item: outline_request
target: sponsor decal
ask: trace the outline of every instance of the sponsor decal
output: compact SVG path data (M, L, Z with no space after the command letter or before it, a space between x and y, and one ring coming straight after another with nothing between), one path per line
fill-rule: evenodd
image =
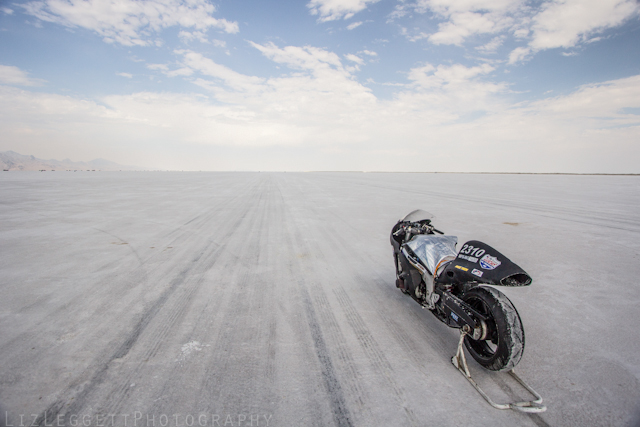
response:
M495 257L489 256L491 255L485 254L480 261L480 266L484 269L488 270L492 270L496 268L501 265L501 262Z
M458 269L465 271L468 271L468 268L458 265L456 265L455 268Z
M472 275L473 274L479 277L482 277L483 273L482 271L477 269L473 269L472 271Z
M454 312L451 312L451 316L457 323L459 318Z
M461 250L460 249L460 254L470 255L478 258L485 254L485 250L468 244L465 244Z
M478 261L478 258L461 254L460 255L459 253L458 258L467 260L474 263Z

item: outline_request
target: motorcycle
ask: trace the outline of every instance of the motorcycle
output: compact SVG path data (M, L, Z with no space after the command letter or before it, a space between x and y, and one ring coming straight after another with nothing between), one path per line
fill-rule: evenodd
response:
M390 238L396 271L396 287L411 297L424 308L428 309L441 321L450 327L459 329L461 334L457 353L452 362L492 406L501 409L515 409L526 412L541 412L547 409L541 404L542 398L516 375L513 369L519 362L524 352L525 337L521 319L516 309L507 296L492 286L502 286L517 287L530 285L533 279L521 268L495 249L485 243L473 240L465 243L460 250L456 251L457 237L445 234L432 225L433 215L423 210L415 210L397 222L391 232ZM462 347L463 340L468 353L483 367L492 371L508 371L521 384L535 396L536 400L506 404L495 404L471 378Z

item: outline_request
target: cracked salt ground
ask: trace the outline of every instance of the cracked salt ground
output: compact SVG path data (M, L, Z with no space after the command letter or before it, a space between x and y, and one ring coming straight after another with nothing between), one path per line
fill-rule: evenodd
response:
M113 426L154 425L182 426L233 420L234 425L298 425L333 426L408 425L425 426L640 426L640 331L632 321L640 318L640 295L637 284L640 273L640 177L603 176L329 173L99 173L91 174L18 172L0 174L0 416L5 424L64 425L110 425L113 416ZM396 288L388 232L399 218L418 207L436 214L436 226L462 242L476 238L500 250L534 277L532 287L501 288L519 312L527 341L517 371L544 399L549 411L533 415L497 410L489 406L450 362L460 337ZM528 399L506 373L488 372L469 360L472 377L498 402Z

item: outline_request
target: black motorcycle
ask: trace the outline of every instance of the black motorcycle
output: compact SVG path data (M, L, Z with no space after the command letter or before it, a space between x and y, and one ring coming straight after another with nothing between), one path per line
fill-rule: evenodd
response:
M456 252L457 237L446 235L431 225L432 215L422 210L415 210L402 219L393 227L390 238L393 249L396 272L396 286L434 314L439 319L450 327L464 329L467 333L465 339L465 346L474 359L486 369L497 371L509 370L515 367L522 357L525 341L523 326L517 311L509 299L497 289L485 285L518 286L527 286L533 281L527 273L499 252L488 245L478 241L468 241Z
M514 409L526 412L542 412L546 409L539 394L518 377L513 370L522 357L525 343L525 336L520 316L511 302L503 293L488 285L517 287L531 285L532 279L526 272L495 249L480 241L467 241L457 253L457 237L444 234L432 226L433 215L422 210L415 210L397 222L390 234L396 270L396 286L450 327L460 329L461 334L457 353L452 360L454 364L491 405L499 409ZM463 341L468 351L481 366L492 371L508 371L523 386L535 396L536 400L506 404L496 404L488 397L471 377L462 348Z

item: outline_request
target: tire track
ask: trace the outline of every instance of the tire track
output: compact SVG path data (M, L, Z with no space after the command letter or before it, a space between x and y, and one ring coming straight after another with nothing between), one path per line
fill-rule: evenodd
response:
M98 269L102 270L108 265L120 265L119 269L113 273L88 286L84 286L85 290L55 308L45 316L31 329L39 332L34 333L29 331L14 337L0 348L0 356L6 365L12 365L20 366L26 363L37 364L38 360L48 356L42 352L29 352L26 361L24 353L14 357L10 355L20 348L20 343L25 342L47 343L52 335L50 318L55 318L70 322L63 328L73 335L78 326L96 315L103 315L111 305L102 303L93 314L85 310L87 294L94 300L107 301L111 300L114 295L119 297L135 291L140 285L151 280L147 268L149 262L167 255L159 252L147 250L147 255L137 256L139 262L131 271L121 272L131 255L129 254ZM163 246L178 246L190 240L196 231L181 226L160 238L171 240ZM228 217L245 193L255 185L254 179L244 184L225 205ZM196 226L201 227L219 214L219 210L209 208L204 212L187 222L191 223L197 219ZM100 325L96 330L87 340L94 341L99 337L108 336L110 329L109 325ZM135 312L140 297L136 297L127 307L122 307L125 312ZM169 272L162 274L157 274L162 282ZM158 237L153 237L149 239L155 241Z
M336 354L341 366L344 366L346 373L343 377L350 396L354 401L359 412L365 412L370 415L369 411L364 402L368 400L364 390L360 384L360 375L355 362L351 354L346 340L331 308L329 302L324 293L318 293L313 298L314 304L317 308L320 314L321 322L325 326L325 330L328 332L329 340L332 344L332 352Z
M401 317L409 316L419 324L423 324L425 320L422 315L425 311L412 309L408 310L404 304L397 304L397 300L382 299L374 292L368 294L376 303L376 311L382 320L382 324L387 327L398 344L406 350L411 359L417 362L415 366L424 374L428 374L423 362L424 354L416 342L406 331L406 325L399 324L395 317L390 316L389 304L394 304L394 309L401 312ZM379 274L373 277L362 275L360 271L373 272L369 265L371 261L358 251L346 251L344 245L345 240L349 241L358 238L354 235L351 239L346 232L339 232L331 227L323 231L323 235L328 244L334 251L334 256L339 259L345 259L349 258L351 262L362 267L353 269L354 274L347 281L352 283L375 284L381 289L392 287L395 291L395 286L387 282ZM415 329L426 339L422 342L429 342L429 348L448 359L451 345L440 335L436 335L436 341L427 328L419 327ZM346 221L340 220L348 230L354 230ZM393 261L389 256L389 267L393 270Z
M345 398L343 389L323 332L317 311L305 280L312 273L291 262L288 269L292 278L297 278L296 282L298 286L310 335L315 349L315 353L321 369L321 375L331 410L335 426L353 426L353 419ZM295 220L289 209L285 209L285 216L283 220L287 227L285 234L285 247L293 249L299 248L299 253L308 254L310 252L299 228L295 226ZM331 321L330 310L325 309L323 312L327 320ZM346 363L352 360L350 355L342 354L343 359ZM281 198L286 207L286 200L280 187ZM316 294L323 292L317 285L314 289ZM288 258L292 260L297 259L294 252ZM346 345L338 346L342 351L346 351ZM354 364L348 370L355 371Z
M107 396L105 414L118 413L120 408L131 392L130 384L135 383L135 379L144 365L157 354L169 333L183 316L188 308L193 296L202 284L204 279L203 274L215 265L224 249L224 246L216 246L206 259L201 261L202 253L193 260L195 271L183 270L179 282L183 285L179 291L171 293L160 305L164 312L164 321L154 328L149 328L148 337L149 342L135 367L124 378L119 380L121 384ZM173 301L167 304L169 298L178 293L182 294L175 297ZM156 317L157 312L152 314L150 321ZM116 357L112 362L116 362L123 357ZM211 240L208 246L214 246Z
M407 423L413 425L420 425L418 418L409 405L406 393L395 379L396 375L392 366L372 334L344 291L342 287L334 285L333 292L345 316L366 356L377 375L390 386L390 390L406 418ZM318 228L311 230L317 234L308 240L324 243L313 250L314 252L323 255L323 259L329 259L328 265L339 264L347 260L353 265L354 253L345 249L345 242L357 241L357 236L351 240L331 226L323 229ZM357 273L350 277L329 272L331 276L330 283L352 283L360 278ZM304 182L305 187L314 186L314 193L324 194L326 198L331 199L331 192L322 187L316 182ZM334 214L329 209L322 213L326 217ZM341 219L341 223L352 229L347 222ZM384 311L388 306L384 306L380 311ZM359 271L356 267L350 271ZM359 253L354 257L361 258Z
M395 381L392 367L388 360L385 356L377 342L366 326L364 321L355 308L347 294L341 286L333 290L348 320L349 324L353 329L360 344L369 359L375 367L377 371L383 375L391 387L398 400L398 404L402 407L411 425L417 426L421 423L409 406L403 388Z
M264 361L257 359L248 349L267 338L276 334L275 313L270 309L273 300L272 285L262 282L258 270L260 266L265 264L264 257L269 255L261 253L262 242L268 237L269 229L268 225L274 222L270 217L270 195L271 184L268 174L262 184L262 188L245 223L235 229L234 241L239 247L240 258L232 260L231 266L239 264L245 266L238 277L231 281L234 285L227 310L221 318L216 339L210 340L213 352L207 363L200 388L201 392L196 406L201 413L217 413L221 410L242 413L247 410L247 405L267 411L272 410L267 401L272 401L272 381L265 383L264 379L269 377L269 372L275 376L275 367L269 367L269 355ZM242 397L231 395L229 390L234 388ZM242 371L234 372L233 367L242 364ZM275 348L272 348L273 357L275 360ZM259 347L267 348L267 342Z
M57 415L62 415L67 424L69 414L79 414L90 394L103 383L109 370L113 366L113 362L125 357L140 337L177 289L184 285L187 278L194 269L197 271L198 264L203 256L214 244L214 240L210 239L194 258L171 281L169 285L160 295L144 312L125 339L109 357L96 363L98 367L93 373L85 372L79 377L63 392L61 397L44 410L35 421L36 425L43 426L46 420L57 419ZM127 387L129 383L127 378L123 385L119 386L115 394L123 397L117 399L116 405L106 404L110 407L117 407L119 403L127 397ZM223 247L216 245L204 270L205 271L215 263ZM226 233L223 238L224 243L243 219L238 217L234 225L225 229ZM184 304L193 291L181 299ZM88 376L89 380L82 380ZM161 338L162 334L155 338Z
M246 197L247 201L241 204L246 207L239 210L246 213L234 218L236 222L224 228L226 234L222 239L223 245L209 255L198 269L189 275L195 283L191 286L183 289L182 295L178 296L167 315L166 320L159 325L149 338L150 343L146 346L146 350L141 357L141 361L138 365L122 383L120 390L121 396L108 408L107 413L116 413L128 396L129 389L128 385L132 382L140 369L146 362L157 354L169 332L177 325L177 320L183 318L190 306L193 296L200 288L204 280L204 274L208 271L218 262L220 257L228 246L233 240L232 238L237 236L237 232L243 228L243 223L246 219L246 214L251 209L253 197ZM262 184L258 183L250 194L258 193L262 194ZM202 250L197 261L208 251ZM231 213L237 210L231 208Z
M65 423L69 423L68 414L79 414L92 392L105 381L108 371L112 368L113 364L127 355L151 322L156 317L172 294L184 283L187 275L194 266L189 266L181 271L172 281L170 285L154 303L144 313L125 340L107 360L98 364L101 365L89 380L78 383L81 379L77 380L67 391L63 393L63 397L48 407L38 418L34 424L43 427L45 420L56 419L60 414L60 409L64 407L63 419ZM117 402L119 403L128 396L130 381L128 377L118 389L121 395ZM108 407L113 408L119 405L108 405ZM193 262L197 262L196 258Z

